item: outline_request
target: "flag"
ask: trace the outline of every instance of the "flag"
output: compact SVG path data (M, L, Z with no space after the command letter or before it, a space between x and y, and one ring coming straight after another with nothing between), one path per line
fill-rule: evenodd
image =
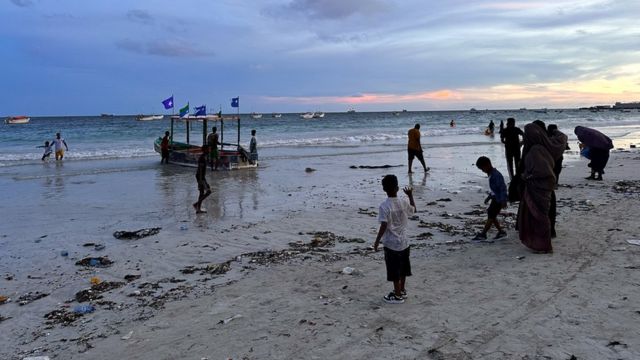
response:
M170 109L174 107L173 98L173 94L171 97L166 99L162 101L163 104L165 109Z
M237 98L232 98L231 101L231 107L233 107L238 108L239 106L239 97L235 97Z
M184 117L184 116L188 115L189 111L189 103L186 103L188 104L179 110L180 117Z
M205 116L206 114L206 107L204 104L203 106L197 107L195 107L195 111L194 115L197 116Z

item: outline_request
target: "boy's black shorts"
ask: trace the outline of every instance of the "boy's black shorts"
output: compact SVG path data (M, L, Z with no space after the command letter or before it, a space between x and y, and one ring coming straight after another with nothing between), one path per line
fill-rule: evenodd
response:
M419 161L424 161L423 154L423 152L419 150L409 149L408 150L408 159L413 161L414 157L417 157Z
M488 215L488 219L496 219L501 210L502 206L494 199L491 199L490 205L489 206L487 210Z
M395 251L384 247L385 262L387 271L387 281L396 281L401 279L402 277L411 276L411 267L409 258L410 252L410 247L408 247L404 250L400 251Z

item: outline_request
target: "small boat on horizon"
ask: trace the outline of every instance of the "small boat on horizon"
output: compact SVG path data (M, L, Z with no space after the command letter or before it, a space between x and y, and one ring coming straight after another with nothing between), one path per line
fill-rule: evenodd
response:
M282 114L278 113L272 113L272 118L281 118L282 116Z
M136 117L137 122L138 121L145 121L162 120L164 117L164 115L140 115Z
M99 116L102 117L114 117L114 115L113 114L103 113Z
M300 115L301 118L305 119L309 119L313 118L314 114L313 112L307 112L305 113Z
M262 118L263 115L259 113L252 112L251 114L250 112L250 117L254 119L258 119Z
M351 108L346 112L349 113L354 113L357 111L355 109Z
M26 116L12 116L6 118L5 121L6 124L26 124L30 122L30 117Z
M325 113L323 112L314 112L312 116L312 118L323 118L325 117Z

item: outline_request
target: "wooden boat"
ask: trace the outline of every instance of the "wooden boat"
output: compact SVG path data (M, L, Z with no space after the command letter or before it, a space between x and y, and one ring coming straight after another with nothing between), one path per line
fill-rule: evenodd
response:
M197 167L197 161L202 152L202 145L206 144L206 139L210 128L215 125L218 129L219 133L219 168L232 170L250 168L255 168L259 165L257 161L250 162L250 153L240 145L240 116L222 117L215 115L207 115L205 116L190 116L182 118L178 116L171 116L170 140L169 153L169 162L175 164L186 166ZM225 126L231 123L236 123L237 137L233 138L230 142L225 142ZM184 125L185 142L179 142L174 138L178 135L176 127L182 124ZM161 154L161 145L162 137L158 137L154 143L154 150ZM196 133L199 134L192 139L190 135L196 128L199 128ZM195 139L194 143L190 142Z
M30 117L24 116L11 116L13 117L8 117L5 119L5 123L8 124L25 124L29 123L30 119Z
M145 121L162 120L164 117L164 115L140 115L136 117L137 122L138 121Z

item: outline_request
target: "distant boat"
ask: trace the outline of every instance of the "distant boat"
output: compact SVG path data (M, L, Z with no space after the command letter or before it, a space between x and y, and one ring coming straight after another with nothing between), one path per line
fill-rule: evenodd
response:
M346 112L349 113L354 113L357 111L355 109L351 108Z
M534 109L531 111L538 113L542 113L546 114L548 112L547 108L544 108L540 109Z
M523 107L523 108L518 109L521 111L526 111L527 109Z
M272 113L272 118L281 118L282 116L282 114L278 113Z
M310 112L306 112L308 113L301 114L300 117L304 119L310 119L314 117L314 113Z
M5 123L8 124L25 124L29 123L30 119L30 117L24 116L15 116L11 117L7 117L5 120Z
M394 111L393 114L395 116L399 116L400 114L400 112L396 111Z
M472 108L468 111L471 113L479 113L479 111L477 109L473 108Z
M104 117L114 117L114 116L113 114L103 113L99 116Z
M164 115L140 115L136 117L136 120L141 121L145 121L162 120L164 117Z
M312 116L312 118L324 118L325 114L324 112L314 112Z
M262 118L263 115L258 113L252 112L250 115L250 117L254 119L258 119Z
M407 112L407 110L405 109L403 109L402 112Z

